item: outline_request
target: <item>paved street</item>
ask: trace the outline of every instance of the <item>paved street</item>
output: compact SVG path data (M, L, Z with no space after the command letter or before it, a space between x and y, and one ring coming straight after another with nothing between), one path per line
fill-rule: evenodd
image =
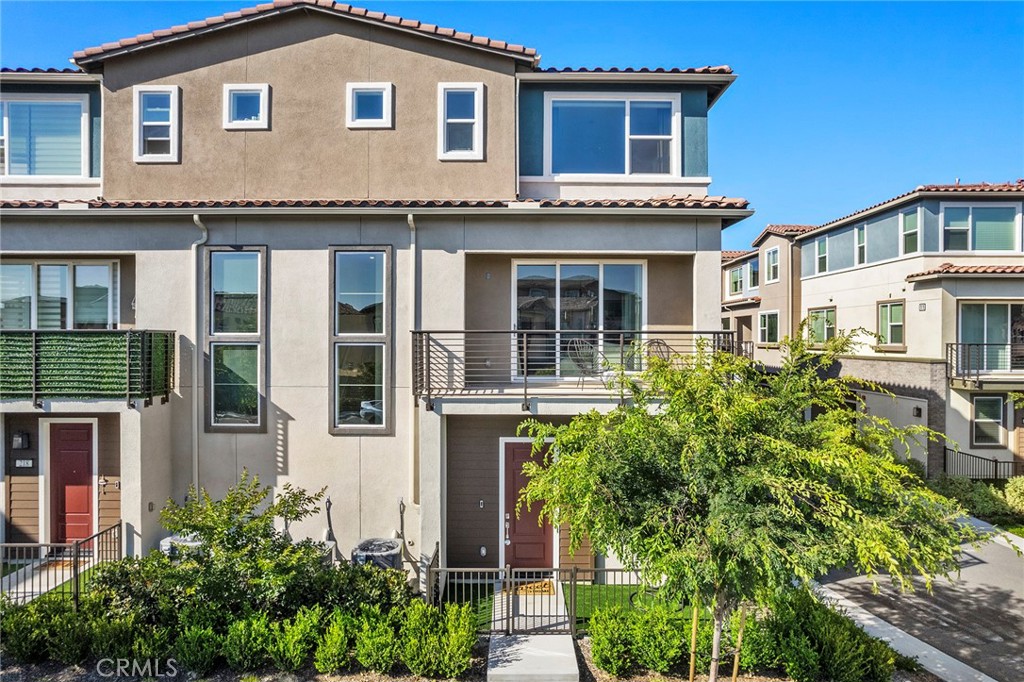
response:
M836 573L824 582L829 588L880 618L998 680L1014 682L1024 679L1024 560L1008 547L995 543L989 543L978 549L967 547L962 558L960 576L951 583L945 580L936 583L931 594L925 592L922 581L914 594L901 594L889 585L880 583L878 593L874 595L868 581L862 577Z

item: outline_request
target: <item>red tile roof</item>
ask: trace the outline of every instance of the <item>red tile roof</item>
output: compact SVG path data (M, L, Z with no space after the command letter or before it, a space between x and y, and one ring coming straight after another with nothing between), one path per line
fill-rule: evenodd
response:
M299 9L307 8L403 30L410 30L441 39L456 41L474 47L499 51L518 58L525 58L535 63L539 58L533 48L476 35L400 17L327 0L275 0L271 3L266 3L213 17L143 34L74 52L74 59L79 65L101 61L112 53L149 44L155 44L205 29L220 29L260 16L278 14Z
M952 275L1024 275L1024 265L955 265L951 263L944 263L936 268L908 275L905 280L910 281L926 277Z
M13 68L5 67L1 67L0 73L26 73L41 74L45 73L52 74L70 74L83 73L81 69L75 68L45 68L33 67L29 68L23 67L17 67Z
M769 224L764 229L752 242L752 246L757 246L769 235L794 236L817 229L817 226L811 225L781 224Z
M724 264L743 257L754 254L758 250L754 249L755 250L722 250L722 263Z
M19 201L15 200L0 201L0 208L7 209L38 208L55 208L60 204L80 204L84 207L102 209L191 208L313 207L328 208L504 208L511 205L528 206L534 205L544 208L659 208L676 209L683 208L706 209L746 209L749 203L743 198L715 197L694 197L687 195L635 200L617 199L596 200L552 199L518 201L502 200L425 199L421 200L365 199L239 199L217 200L103 200L61 202L50 200Z
M539 72L546 73L613 73L636 74L662 73L667 74L719 74L724 75L734 73L729 65L709 66L683 68L675 67L670 68L658 67L597 67L593 68L581 67L550 67L536 70Z

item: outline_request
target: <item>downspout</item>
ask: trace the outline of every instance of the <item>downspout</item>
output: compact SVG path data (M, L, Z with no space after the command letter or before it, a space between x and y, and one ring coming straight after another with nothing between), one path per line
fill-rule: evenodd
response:
M408 213L407 219L410 235L410 255L409 280L408 285L411 298L409 321L410 332L418 330L419 324L419 293L417 289L418 269L417 227L415 221L414 214ZM417 460L418 452L417 415L418 400L414 400L414 409L410 411L409 425L410 443L410 485L410 499L419 507L419 499L415 492L418 486L417 478L418 474Z
M191 301L191 317L193 341L194 347L191 361L192 389L191 447L192 463L192 485L198 495L199 489L199 427L200 411L199 388L199 355L201 351L199 343L201 331L199 317L199 310L197 301L198 295L199 270L197 258L199 247L207 243L209 232L198 214L193 214L192 218L195 225L201 232L201 236L192 243L190 248L192 264Z

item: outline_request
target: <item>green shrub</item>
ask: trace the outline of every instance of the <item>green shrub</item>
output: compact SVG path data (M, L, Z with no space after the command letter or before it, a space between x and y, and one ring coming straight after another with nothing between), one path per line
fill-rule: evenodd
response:
M46 624L37 609L31 608L31 605L15 605L5 600L0 611L0 645L5 653L24 663L33 663L41 660L46 656L47 634Z
M229 625L223 644L223 654L229 666L232 670L243 672L253 670L263 665L267 659L267 652L270 641L270 630L267 617L264 613L250 618L236 621Z
M162 660L170 657L172 652L172 633L170 629L165 627L145 627L138 630L133 645L133 658L141 660Z
M350 667L352 660L352 648L357 625L353 616L336 608L330 615L324 632L318 641L314 656L314 666L319 673L336 673Z
M47 653L51 659L67 665L74 665L82 662L88 657L90 648L90 632L89 623L83 615L73 610L69 607L64 611L54 616L48 624Z
M143 558L126 558L119 561L103 563L95 568L91 576L90 589L93 594L106 605L105 611L113 616L131 617L142 627L150 625L176 626L178 612L187 592L189 581L186 575L162 553L155 551Z
M1004 489L1004 493L1006 501L1013 511L1018 514L1024 515L1024 476L1016 476L1011 478L1007 481Z
M802 632L789 632L780 640L780 658L784 661L784 672L796 682L816 682L819 678L819 672L820 668L818 655L810 638Z
M305 666L317 643L320 623L323 614L321 606L311 608L302 608L292 619L279 623L273 623L270 628L270 639L267 651L272 662L281 671L296 671Z
M126 659L132 657L132 650L137 626L133 617L116 617L112 618L99 615L92 618L90 623L91 631L91 652L93 658Z
M597 667L616 677L624 676L633 666L633 643L634 627L632 614L619 607L596 610L590 621L590 633L593 661Z
M925 480L927 476L925 465L921 462L913 457L908 457L902 463L919 479Z
M632 648L638 667L665 674L680 661L684 650L684 637L688 631L677 606L658 601L651 604L636 614L632 639Z
M398 660L400 652L400 643L393 614L384 614L378 605L365 608L360 619L359 626L355 641L355 657L362 666L377 673L387 674L391 672Z
M414 675L431 676L438 674L440 667L440 657L443 641L443 633L440 610L418 600L414 600L407 607L401 635L401 660Z
M175 648L177 658L185 668L200 675L204 675L209 672L215 667L221 648L221 637L210 627L201 627L197 625L192 625L185 628L178 637Z
M476 634L474 614L469 604L458 605L450 604L445 607L443 613L443 621L444 631L438 669L440 675L447 678L453 678L457 677L469 669L472 659L472 651L477 639Z
M405 572L391 569L382 569L375 566L350 563L345 563L320 570L311 588L314 593L312 599L332 609L336 607L357 616L365 605L378 605L384 614L392 611L403 612L412 600L412 590Z
M766 622L767 614L751 613L747 618L744 628L740 657L740 665L742 670L749 672L771 670L781 670L782 664L780 660L776 639L772 630ZM735 613L732 620L732 633L734 642L738 634L740 615Z
M970 514L992 523L1010 525L1024 520L1024 516L1014 510L1004 493L994 486L980 481L974 481L962 476L949 476L942 474L937 478L929 481L929 486L936 492L959 502Z

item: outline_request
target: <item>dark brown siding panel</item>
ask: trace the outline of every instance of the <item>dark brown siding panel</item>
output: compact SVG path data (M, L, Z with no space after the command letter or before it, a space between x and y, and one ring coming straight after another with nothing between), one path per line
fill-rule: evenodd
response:
M560 530L559 539L559 568L571 568L576 567L580 569L591 569L595 567L595 561L588 536L584 538L574 554L569 552L569 533L568 526L563 524Z
M117 523L121 516L120 507L121 490L119 485L120 479L120 459L121 455L119 415L113 414L99 415L98 448L98 476L101 481L106 479L107 486L99 485L98 524L100 530Z

